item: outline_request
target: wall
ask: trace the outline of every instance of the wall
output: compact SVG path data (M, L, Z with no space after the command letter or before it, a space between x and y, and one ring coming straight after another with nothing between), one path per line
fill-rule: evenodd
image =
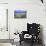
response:
M8 0L0 0L0 3L8 3Z
M9 3L9 16L10 14L9 19L9 29L11 38L15 38L13 36L13 34L17 29L20 33L20 31L28 29L26 28L27 24L27 22L30 23L34 23L32 22L36 23L40 23L41 24L43 29L44 40L46 43L46 36L45 38L46 30L46 22L45 9L45 4L42 4L40 0L11 0L13 1L10 0ZM14 19L14 10L16 10L17 9L21 10L19 9L24 10L28 11L27 12L27 18L23 19ZM10 4L10 2L11 2L11 3Z
M8 0L10 1L6 0L0 0L0 2L8 2L9 4L9 9L8 13L9 11L8 16L9 14L8 18L9 17L8 21L9 19L8 23L9 25L8 26L9 28L8 29L10 33L11 38L15 38L13 36L13 34L17 29L20 33L22 30L26 30L27 28L26 29L27 23L27 22L32 23L34 22L39 23L41 24L43 28L43 32L45 44L46 44L46 35L45 37L46 33L46 22L45 9L45 5L46 7L45 3L43 5L40 0ZM27 11L27 18L23 19L14 19L14 10L16 10L17 9L22 9L23 11L23 9ZM45 2L45 0L43 1Z

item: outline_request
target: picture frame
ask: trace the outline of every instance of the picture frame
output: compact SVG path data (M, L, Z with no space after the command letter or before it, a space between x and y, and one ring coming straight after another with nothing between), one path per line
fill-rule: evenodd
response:
M23 10L15 10L14 13L14 18L26 18L27 11Z

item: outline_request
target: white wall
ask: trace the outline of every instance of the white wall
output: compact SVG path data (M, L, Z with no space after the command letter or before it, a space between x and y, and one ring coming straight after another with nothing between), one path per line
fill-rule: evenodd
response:
M20 31L28 29L25 27L27 26L27 22L32 23L34 22L39 23L44 26L45 26L43 22L43 21L46 22L44 21L46 18L44 11L44 6L41 2L40 0L30 0L32 1L28 0L23 1L25 0L12 0L10 4L10 0L9 3L9 16L10 14L9 18L9 22L10 26L9 24L9 30L13 33L15 30L16 32L16 29ZM26 10L27 12L27 18L23 19L14 19L14 10L16 10L17 9L22 10ZM42 20L42 21L41 22L41 20Z
M1 0L0 1L1 2L8 2L9 4L9 12L8 10L9 14L8 13L9 17L9 24L8 22L9 26L8 24L9 28L8 30L10 31L10 36L12 36L11 38L13 38L13 33L17 30L20 32L20 31L28 29L25 27L27 26L27 22L32 23L34 22L39 23L43 26L43 32L45 44L46 44L46 35L45 37L46 33L46 21L45 10L45 2L44 4L44 5L42 4L40 0L9 0L9 3L8 0L3 0L5 1ZM17 9L22 10L20 9L25 10L27 11L27 18L23 19L14 19L14 10L16 10ZM46 1L44 0L44 2Z
M8 3L8 0L0 0L0 3Z
M11 0L9 1L9 31L11 32L10 34L11 34L11 36L13 36L13 34L17 29L19 32L23 30L25 30L28 29L26 27L27 26L27 21L28 23L33 23L34 21L35 23L40 23L43 26L43 36L44 36L44 41L46 42L46 37L45 34L46 34L46 15L45 15L45 4L42 4L40 0ZM19 10L26 10L27 11L27 18L24 19L14 19L14 10L19 9ZM13 38L13 37L10 37ZM45 1L44 1L45 2ZM10 3L11 2L11 3ZM46 43L45 44L46 44Z

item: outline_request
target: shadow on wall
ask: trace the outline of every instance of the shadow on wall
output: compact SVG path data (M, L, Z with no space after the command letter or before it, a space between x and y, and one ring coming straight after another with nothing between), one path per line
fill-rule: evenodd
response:
M44 43L43 31L43 27L44 26L40 25L40 38L42 41L42 45L45 46Z

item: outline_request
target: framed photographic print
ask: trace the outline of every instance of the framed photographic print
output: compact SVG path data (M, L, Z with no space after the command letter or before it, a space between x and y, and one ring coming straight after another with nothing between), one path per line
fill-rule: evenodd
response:
M24 10L15 10L14 13L14 18L26 18L26 14L28 13Z

